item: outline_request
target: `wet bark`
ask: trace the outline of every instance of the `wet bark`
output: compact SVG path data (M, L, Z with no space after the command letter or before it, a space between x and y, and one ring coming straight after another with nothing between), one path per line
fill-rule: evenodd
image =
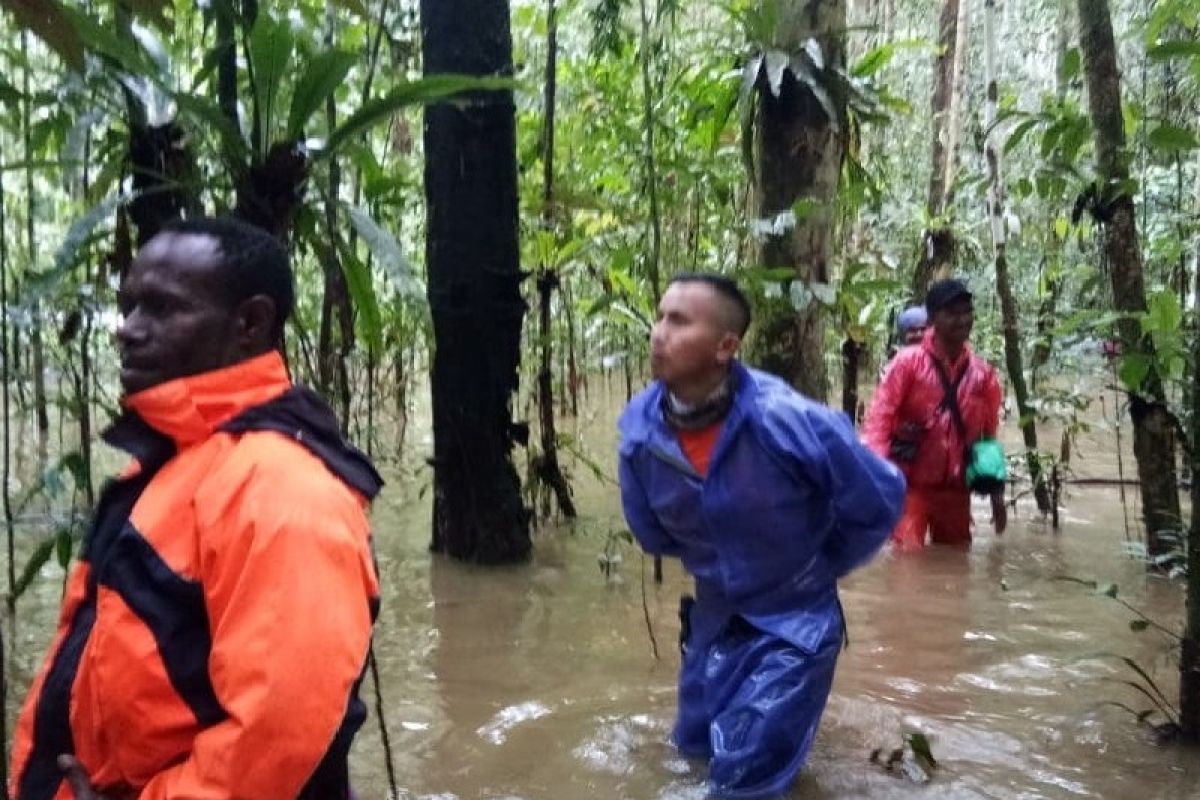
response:
M1103 204L1104 246L1109 268L1115 310L1139 314L1146 310L1143 267L1139 250L1133 198L1128 192L1129 154L1126 147L1121 106L1121 93L1108 0L1078 0L1081 51L1095 138L1098 180ZM1131 397L1130 408L1134 432L1134 450L1143 496L1143 513L1150 556L1164 555L1171 551L1171 542L1158 534L1183 529L1176 480L1174 429L1165 403L1164 387L1153 371L1137 394ZM1142 335L1139 320L1130 317L1117 324L1125 354L1140 354L1154 363L1154 343Z
M489 564L522 560L530 554L529 513L522 503L519 479L511 457L512 446L527 439L528 430L512 421L511 398L517 387L521 328L525 306L520 294L515 109L511 92L478 94L467 101L427 107L424 126L428 288L436 346L432 374L434 438L434 497L432 550L465 560ZM481 75L512 74L512 46L508 0L421 0L422 55L426 74L455 73Z
M844 65L846 10L845 0L816 4L790 0L779 5L779 25L772 48L790 55L798 54L810 38L819 43L824 67L812 71L830 98L834 119L805 82L786 70L777 96L765 79L759 83L756 112L753 173L755 217L772 220L804 200L805 211L790 230L766 236L759 245L758 264L769 268L791 267L796 273L795 281L804 286L832 283L831 242L839 176L846 149L845 98L824 75ZM749 359L791 382L800 392L823 402L828 394L828 376L824 358L825 312L820 302L806 302L799 309L788 303L770 304L760 310L757 332L752 338Z

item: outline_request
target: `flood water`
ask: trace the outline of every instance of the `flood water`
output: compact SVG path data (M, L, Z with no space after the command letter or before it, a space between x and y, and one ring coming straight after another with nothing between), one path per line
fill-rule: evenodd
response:
M1100 703L1116 699L1140 710L1148 705L1132 689L1114 682L1135 676L1105 652L1131 657L1149 669L1172 699L1177 683L1165 636L1130 630L1131 614L1104 596L1055 577L1065 575L1116 583L1122 597L1168 627L1177 627L1182 609L1182 585L1151 575L1124 553L1124 515L1115 488L1072 488L1064 498L1063 529L1053 534L1022 501L1004 537L993 536L983 505L975 508L980 525L971 552L933 548L916 557L883 556L844 582L842 592L850 637L811 759L788 798L1200 798L1200 751L1154 745L1152 736L1127 713ZM690 585L676 563L668 561L664 585L650 581L650 564L627 544L611 578L597 566L609 532L623 528L616 491L578 464L574 471L581 518L574 528L547 526L537 532L532 563L505 569L471 568L429 555L429 472L393 478L376 507L375 524L384 597L376 641L384 715L402 797L430 800L702 799L704 765L679 758L666 742L674 711L679 597ZM59 585L50 567L23 604L16 629L15 690L27 680L54 622ZM387 797L388 785L373 684L368 676L362 691L373 713L356 742L351 771L363 800ZM896 747L911 730L927 734L940 765L931 783L920 786L868 762L873 749ZM597 463L611 471L612 411L579 421ZM1079 445L1093 475L1116 471L1102 435ZM660 657L654 658L643 610L643 590Z

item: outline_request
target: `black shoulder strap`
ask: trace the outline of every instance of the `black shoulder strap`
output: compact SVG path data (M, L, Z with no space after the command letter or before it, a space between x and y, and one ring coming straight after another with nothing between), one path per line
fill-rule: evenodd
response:
M294 386L278 398L247 410L222 425L219 430L236 434L252 431L274 431L293 439L321 460L332 473L370 500L376 496L384 482L368 458L342 438L334 413L316 393L304 387Z
M970 367L969 362L952 383L944 367L938 358L930 353L930 358L942 384L944 396L941 406L949 411L960 435L965 442L967 435L967 429L958 401L958 390Z

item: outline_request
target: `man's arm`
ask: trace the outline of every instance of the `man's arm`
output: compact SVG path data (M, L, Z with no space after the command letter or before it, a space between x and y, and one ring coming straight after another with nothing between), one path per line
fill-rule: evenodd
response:
M904 504L905 480L899 469L860 443L848 418L821 407L803 408L790 403L780 404L767 416L768 434L786 450L798 474L818 487L818 496L826 497L833 507L834 524L824 548L839 578L866 562L886 541L900 516Z
M911 378L910 360L905 357L906 350L901 352L887 369L875 392L867 414L863 428L862 440L871 451L883 458L888 458L892 439L896 432L899 409L905 397Z
M620 449L618 472L622 503L624 514L631 531L643 549L651 555L678 557L679 549L674 540L661 525L650 504L644 488L632 464L633 452L623 444Z
M228 718L196 735L189 758L152 778L140 794L141 800L188 798L192 800L280 800L296 797L328 752L344 716L353 687L365 664L372 624L370 605L378 590L369 550L365 516L355 497L327 477L279 480L279 475L251 482L237 497L222 524L205 533L200 563L213 636L209 669L215 693Z

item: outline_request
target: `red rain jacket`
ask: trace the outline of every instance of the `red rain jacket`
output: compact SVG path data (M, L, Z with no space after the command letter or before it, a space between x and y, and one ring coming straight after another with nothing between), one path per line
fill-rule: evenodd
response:
M1002 391L994 368L967 347L952 365L937 346L934 330L929 329L921 343L903 348L889 365L872 401L864 427L863 438L867 446L878 455L888 458L892 439L904 423L914 423L920 430L920 441L916 456L910 464L899 464L912 488L962 488L965 493L965 446L983 436L994 437L998 427ZM934 363L934 358L941 362L951 383L966 369L956 393L967 431L966 440L960 435L950 411L943 406L945 392Z
M74 753L101 793L116 800L289 800L339 800L347 796L346 756L351 738L366 714L357 695L379 596L365 505L382 484L367 459L341 441L333 414L312 392L291 385L280 355L271 353L226 368L161 384L125 399L126 412L104 438L134 456L134 464L106 487L64 598L57 635L22 709L15 735L10 795L21 800L66 800L72 796L54 762L59 753Z

